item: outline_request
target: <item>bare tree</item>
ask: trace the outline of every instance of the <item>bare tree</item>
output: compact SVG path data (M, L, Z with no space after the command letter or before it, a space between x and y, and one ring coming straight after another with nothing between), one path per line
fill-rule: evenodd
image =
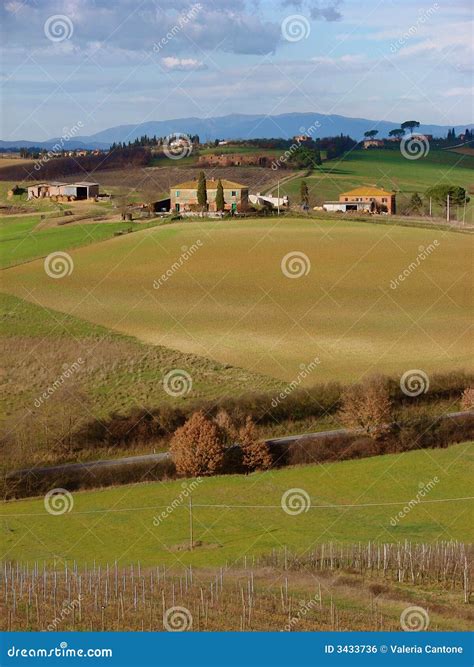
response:
M342 405L339 413L339 417L344 426L350 429L361 431L374 439L380 438L390 431L392 418L391 402L386 382L381 376L374 376L359 384L348 387L342 395Z
M258 439L256 431L255 425L251 418L247 417L245 425L239 430L239 440L243 455L243 460L244 466L250 470L260 470L270 468L272 464L272 458L267 443Z

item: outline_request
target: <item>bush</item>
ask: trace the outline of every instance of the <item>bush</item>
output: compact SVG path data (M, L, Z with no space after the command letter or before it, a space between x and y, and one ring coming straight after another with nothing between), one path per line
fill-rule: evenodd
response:
M339 414L341 422L349 429L362 432L374 439L378 439L390 432L390 425L392 420L391 403L386 381L382 377L376 376L366 380L361 384L349 386L342 394L342 404Z
M474 388L469 387L464 390L461 399L461 406L462 410L469 411L474 409Z
M259 441L256 432L255 426L251 418L248 416L245 424L240 430L239 435L240 444L243 455L243 465L249 470L261 470L270 468L272 464L272 458L270 453L268 444L263 441Z
M176 430L171 443L170 452L178 473L183 475L196 476L202 476L215 474L221 471L223 467L225 450L223 433L215 422L208 418L200 411L193 414L185 424Z

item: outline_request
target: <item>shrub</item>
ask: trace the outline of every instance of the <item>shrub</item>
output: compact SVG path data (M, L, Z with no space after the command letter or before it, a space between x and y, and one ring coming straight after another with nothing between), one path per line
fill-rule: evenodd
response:
M366 380L361 384L349 386L342 394L342 404L339 414L340 420L347 428L365 433L375 440L389 433L392 419L391 403L386 382L382 377L376 376Z
M249 470L259 470L271 468L272 463L272 459L267 442L259 441L256 432L255 426L251 418L247 417L246 424L239 430L239 440L243 455L243 465Z
M221 431L226 445L231 446L237 442L238 436L239 431L235 423L226 410L220 409L214 419L215 422Z
M469 411L474 409L474 387L469 387L464 390L461 399L461 406L462 410Z
M179 474L194 476L202 476L215 474L221 471L223 466L225 451L223 433L215 422L208 418L200 411L193 414L183 426L177 429L171 442L170 451L173 461Z

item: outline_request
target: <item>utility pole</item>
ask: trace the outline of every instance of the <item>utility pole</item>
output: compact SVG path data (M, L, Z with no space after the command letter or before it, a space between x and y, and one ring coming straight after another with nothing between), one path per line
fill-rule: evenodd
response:
M280 181L278 178L277 191L277 196L278 202L277 206L278 212L277 214L279 217L280 213Z
M448 193L447 198L447 222L451 221L450 220L450 196Z
M429 201L429 216L432 217L432 199L430 196Z
M189 519L190 525L189 523L190 533L190 549L192 552L193 548L193 541L194 543L193 536L193 517L192 498L190 495L189 500Z

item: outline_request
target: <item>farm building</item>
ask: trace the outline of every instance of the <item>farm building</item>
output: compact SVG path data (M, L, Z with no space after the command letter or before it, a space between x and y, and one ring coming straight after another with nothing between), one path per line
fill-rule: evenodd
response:
M58 182L42 183L28 187L28 200L37 198L52 197L64 197L76 200L83 200L95 197L99 195L99 184L94 182L85 182L69 183Z
M184 212L200 210L197 197L198 180L194 180L181 183L176 185L170 190L171 210L178 212ZM249 195L247 186L224 179L221 179L224 194L225 210L231 212L246 210L248 206ZM216 202L217 186L218 180L207 180L206 184L207 190L207 210L212 211L217 211Z
M327 211L333 211L348 212L352 211L394 214L396 211L396 198L395 194L376 187L367 187L363 186L340 194L338 201L328 201L323 204L323 209Z
M383 148L384 146L384 141L379 139L375 139L371 138L373 139L368 139L364 140L363 144L363 148L365 149L374 148Z
M238 153L236 154L215 154L201 155L198 159L198 165L203 166L218 166L222 167L241 166L251 166L270 167L273 159L271 155L261 154L246 154Z

